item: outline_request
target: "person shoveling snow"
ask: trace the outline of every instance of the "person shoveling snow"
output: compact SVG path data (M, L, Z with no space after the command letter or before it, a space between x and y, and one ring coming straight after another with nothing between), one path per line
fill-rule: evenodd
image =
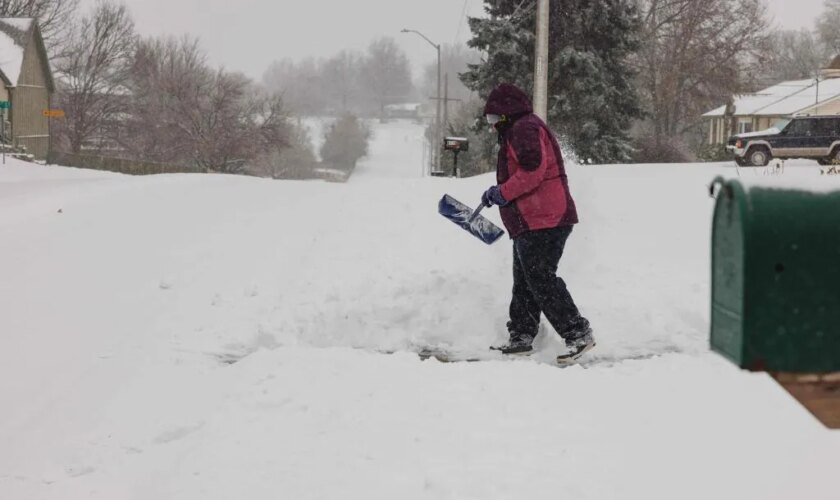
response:
M581 315L564 282L556 273L566 242L579 218L570 191L559 144L547 125L534 113L530 99L523 91L511 84L501 84L491 91L483 113L497 132L500 146L497 164L497 185L491 187L482 195L482 204L487 207L498 204L503 222L513 242L513 293L507 326L510 337L506 344L490 348L506 354L525 354L533 351L532 344L538 332L541 314L545 315L552 326L565 341L569 351L557 357L559 363L573 362L596 345L589 321Z

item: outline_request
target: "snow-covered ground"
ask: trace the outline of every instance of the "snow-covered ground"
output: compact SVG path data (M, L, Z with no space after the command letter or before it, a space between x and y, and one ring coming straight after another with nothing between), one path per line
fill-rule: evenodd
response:
M8 161L0 176L0 498L17 500L120 499L149 500L393 498L741 499L838 499L835 471L840 449L840 434L827 431L766 376L742 373L708 350L710 199L705 187L716 174L735 175L730 165L570 167L570 178L581 215L561 267L575 297L595 328L600 345L582 365L561 370L549 362L557 342L550 334L538 339L544 351L530 359L499 360L486 347L502 339L510 290L510 242L487 247L436 214L436 203L444 192L473 205L494 177L458 180L421 177L422 127L406 122L375 124L372 152L348 184L276 181L217 175L171 175L139 178ZM446 364L411 353L432 346L487 362ZM817 164L802 163L781 176L820 182Z

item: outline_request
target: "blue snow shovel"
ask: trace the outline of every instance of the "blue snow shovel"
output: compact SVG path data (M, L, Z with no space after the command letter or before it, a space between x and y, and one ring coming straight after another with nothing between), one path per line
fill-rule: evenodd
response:
M488 245L495 243L499 238L505 234L503 230L484 217L479 214L485 206L482 204L475 210L464 204L458 201L449 195L444 195L440 201L438 209L440 214L464 229Z

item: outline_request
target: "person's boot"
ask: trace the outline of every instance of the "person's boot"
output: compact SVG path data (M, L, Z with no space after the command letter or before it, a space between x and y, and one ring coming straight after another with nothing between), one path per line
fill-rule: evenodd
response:
M557 356L557 362L561 364L569 364L575 362L587 352L594 348L596 344L591 328L587 325L583 331L573 333L567 337L566 344L569 352Z
M533 350L533 338L525 337L516 337L510 339L507 344L496 346L491 346L490 349L501 352L503 354L517 354L521 355L530 354Z

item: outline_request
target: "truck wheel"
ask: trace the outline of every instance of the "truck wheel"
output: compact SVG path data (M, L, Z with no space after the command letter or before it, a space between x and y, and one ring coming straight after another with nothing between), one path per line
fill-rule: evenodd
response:
M760 147L750 149L747 153L746 158L749 165L759 167L763 167L769 164L771 157L770 153L766 148Z
M840 147L836 147L829 156L826 160L826 165L835 165L840 164Z

